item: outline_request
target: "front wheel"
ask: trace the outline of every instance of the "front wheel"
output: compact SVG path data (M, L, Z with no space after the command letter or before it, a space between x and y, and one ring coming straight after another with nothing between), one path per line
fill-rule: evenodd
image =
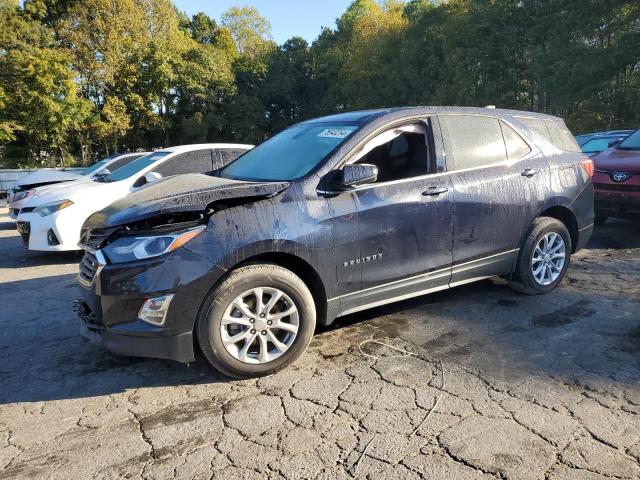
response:
M540 217L534 221L520 251L514 280L509 284L517 291L530 295L537 295L547 293L555 289L565 276L570 260L572 248L570 235L565 225L557 219L548 217Z
M313 298L308 288L300 278L290 271L277 265L265 264L256 264L242 267L234 271L209 294L201 310L197 325L197 338L204 355L215 368L229 376L239 378L269 375L291 364L304 353L313 335L316 321L316 311Z

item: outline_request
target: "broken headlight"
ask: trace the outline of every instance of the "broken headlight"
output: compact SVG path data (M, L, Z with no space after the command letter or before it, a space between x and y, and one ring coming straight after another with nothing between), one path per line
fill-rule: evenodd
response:
M102 249L102 251L111 263L124 263L159 256L173 251L183 246L204 231L207 227L203 225L189 230L173 233L167 233L154 235L124 236L117 239Z

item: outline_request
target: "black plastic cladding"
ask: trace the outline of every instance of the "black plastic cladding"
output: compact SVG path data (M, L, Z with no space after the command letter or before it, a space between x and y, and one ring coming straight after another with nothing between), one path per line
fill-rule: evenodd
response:
M164 257L123 265L106 265L92 289L84 293L89 303L100 309L106 324L134 320L142 298L167 292L176 292L165 330L158 334L173 335L192 330L197 313L206 295L222 276L237 265L277 253L279 263L306 266L305 272L314 271L324 287L315 295L328 301L326 317L318 321L329 324L337 315L353 312L389 299L406 297L490 276L513 272L519 246L532 220L545 212L561 213L575 220L574 233L583 242L593 221L593 188L580 164L583 154L559 150L512 116L523 112L469 108L419 107L365 112L361 115L326 117L315 122L362 121L364 125L311 174L294 182L236 182L200 175L183 175L152 185L92 216L84 226L90 228L121 225L172 212L201 211L215 202L243 199L248 200L212 214L207 230L184 247ZM382 130L408 120L432 118L438 153L444 163L447 132L442 130L436 116L448 114L472 114L499 118L516 128L534 149L524 160L482 169L444 173L333 194L324 193L323 177L342 162L361 143ZM438 197L424 197L423 191L436 184L448 190ZM534 180L521 175L526 168L540 170ZM528 117L556 118L527 112Z

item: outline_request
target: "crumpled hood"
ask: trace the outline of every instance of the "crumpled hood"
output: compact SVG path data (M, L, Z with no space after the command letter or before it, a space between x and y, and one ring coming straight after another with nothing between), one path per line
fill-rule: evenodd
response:
M63 171L51 170L38 170L38 171L30 173L16 181L15 186L24 188L24 187L41 185L46 184L71 181L85 179L84 176L73 173Z
M596 169L600 169L610 171L619 171L640 174L640 150L627 150L612 148L600 153L592 158Z
M92 215L85 223L84 227L94 229L108 228L138 222L159 215L186 212L204 212L208 206L214 202L226 200L270 196L280 192L289 186L289 182L252 182L227 179L200 174L185 174L166 178L151 184L115 202L106 208Z

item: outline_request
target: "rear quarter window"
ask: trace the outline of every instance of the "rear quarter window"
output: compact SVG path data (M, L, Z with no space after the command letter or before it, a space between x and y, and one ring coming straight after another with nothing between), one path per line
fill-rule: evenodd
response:
M574 137L561 119L556 120L552 120L530 117L522 117L515 117L555 146L566 151L577 152L581 151Z
M507 124L501 121L500 124L501 125L507 152L507 156L509 160L517 160L527 155L531 152L531 148L529 146L517 132Z

